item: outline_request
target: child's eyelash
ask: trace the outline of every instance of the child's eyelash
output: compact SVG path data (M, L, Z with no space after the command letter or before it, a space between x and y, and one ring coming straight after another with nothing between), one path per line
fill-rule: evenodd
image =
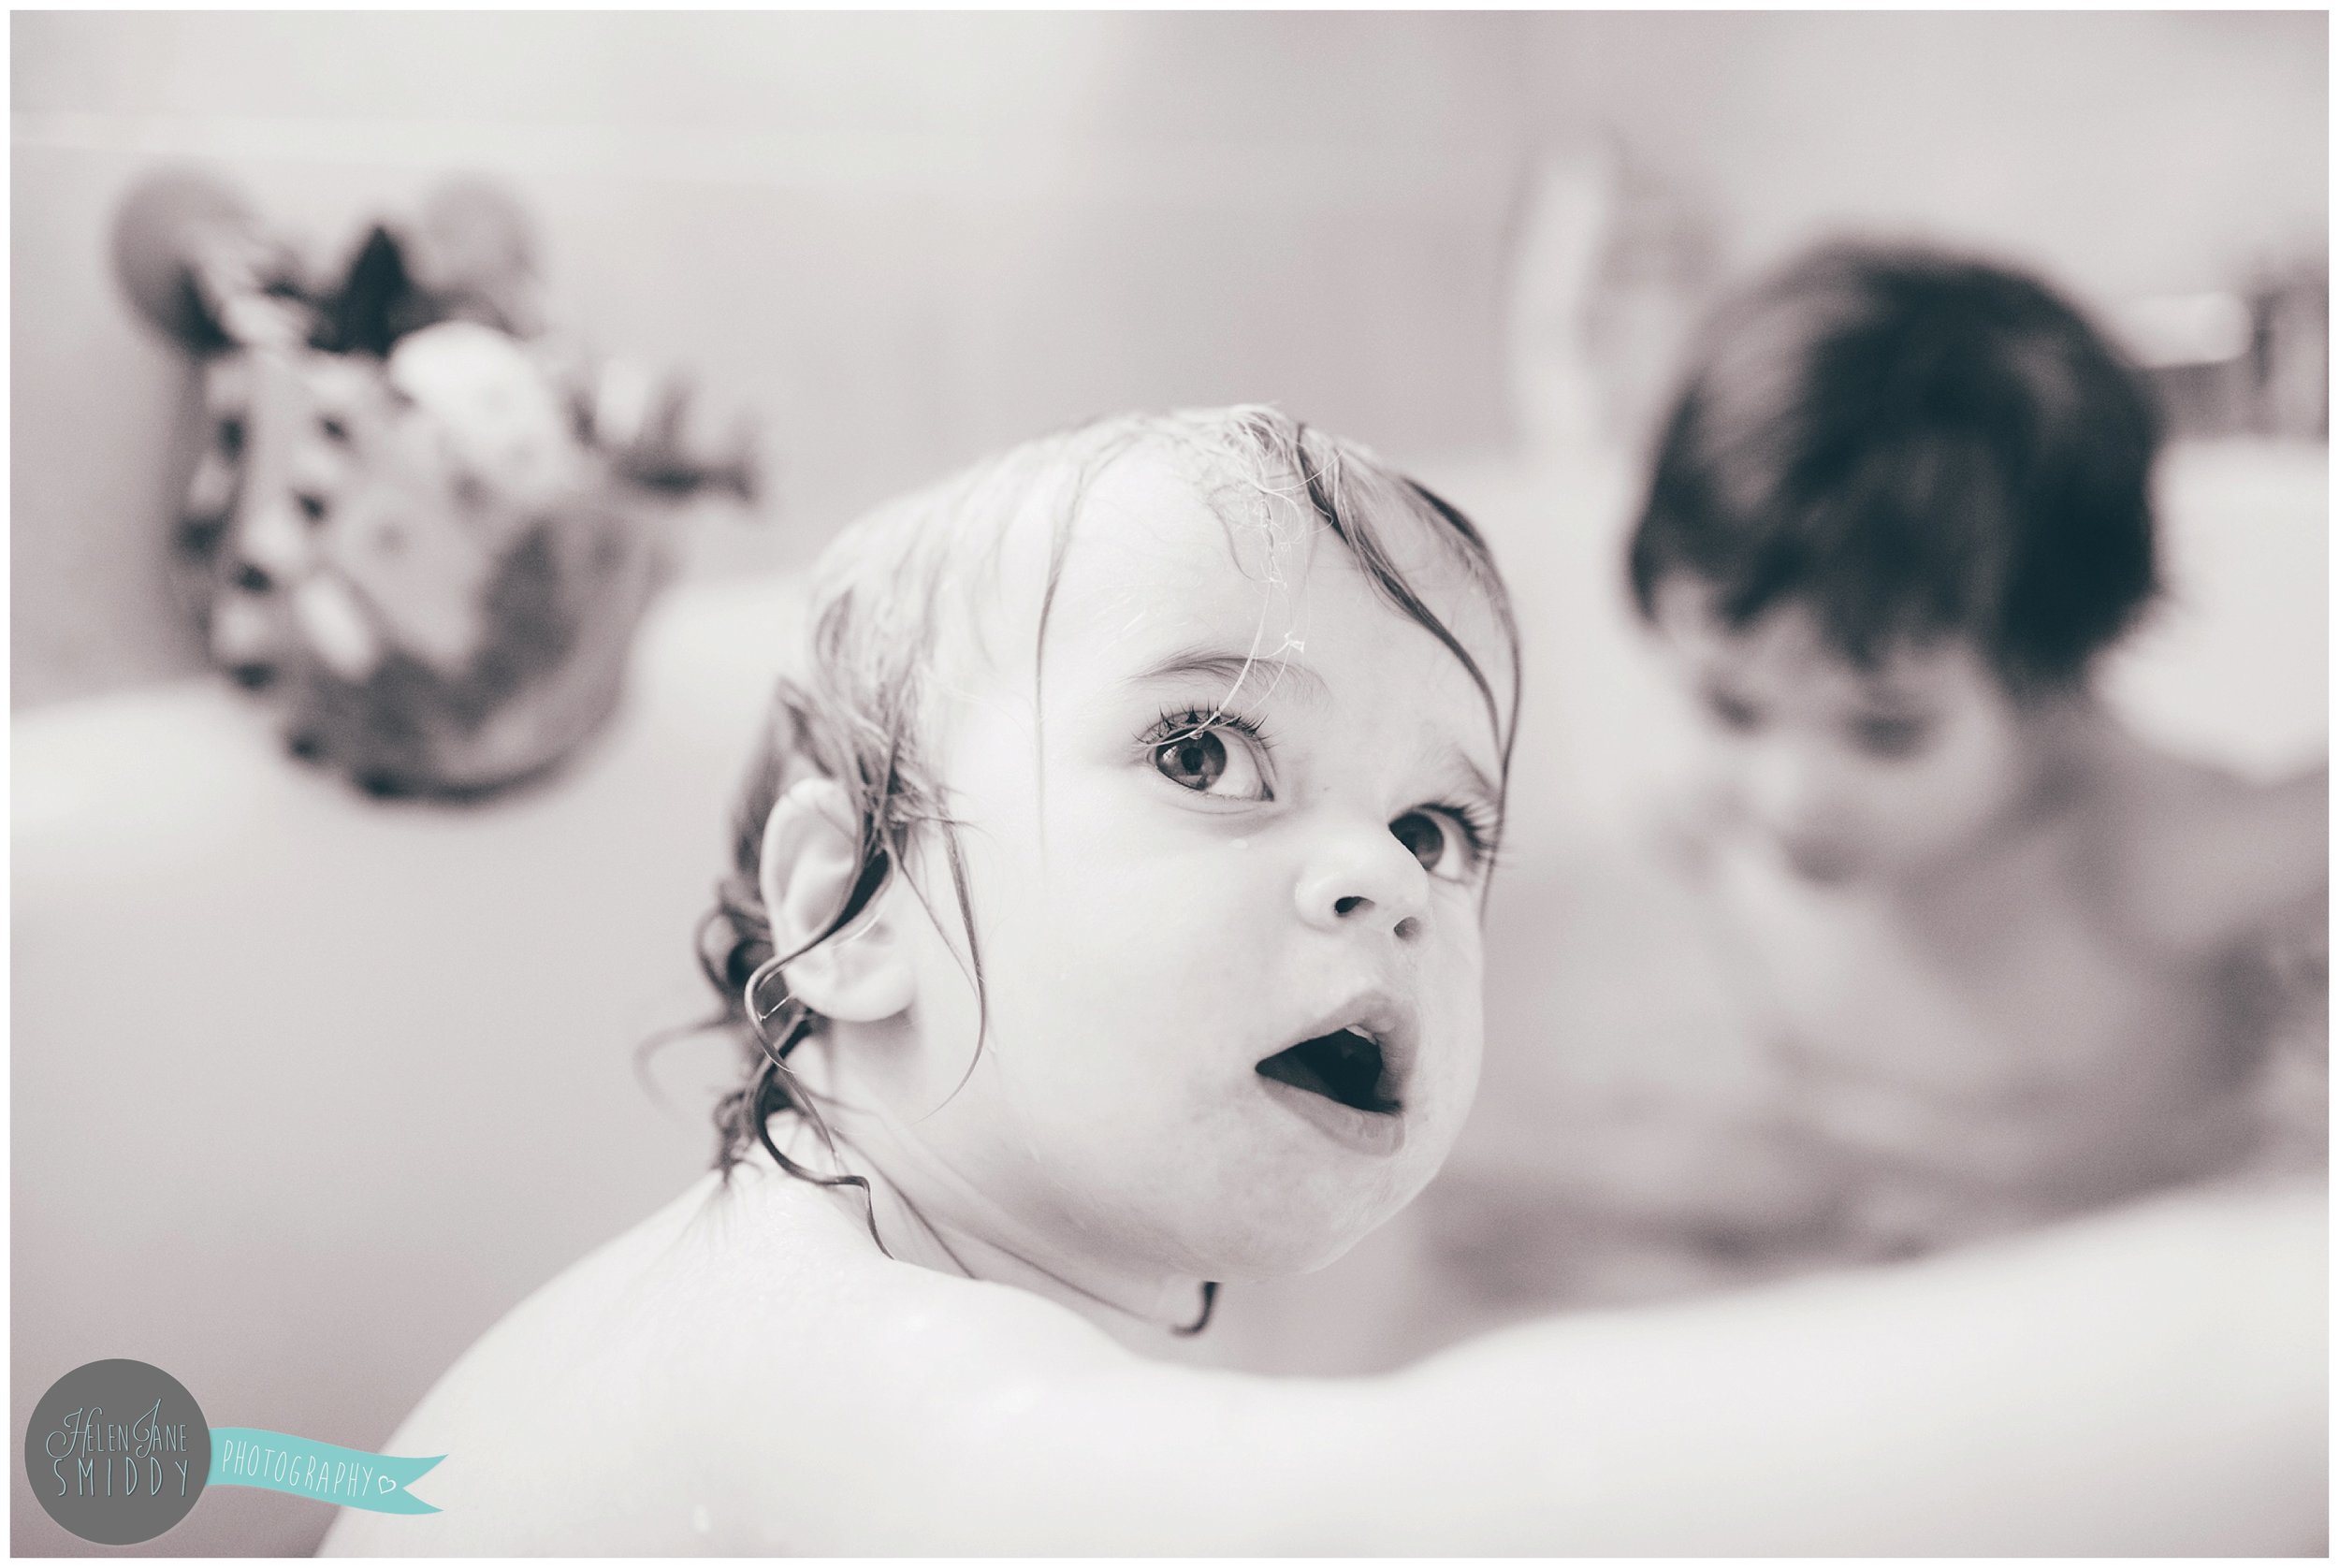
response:
M1438 802L1428 807L1446 815L1461 828L1472 851L1474 865L1490 870L1499 853L1500 819L1492 809L1475 803Z
M1261 726L1249 719L1220 709L1204 710L1197 708L1176 709L1164 708L1156 723L1144 733L1141 743L1150 748L1192 736L1228 729L1242 734L1265 748L1270 744Z

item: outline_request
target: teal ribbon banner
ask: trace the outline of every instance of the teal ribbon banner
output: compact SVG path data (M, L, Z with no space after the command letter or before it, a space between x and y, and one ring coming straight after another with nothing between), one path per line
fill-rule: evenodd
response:
M263 1488L336 1504L378 1512L413 1515L435 1513L439 1510L403 1489L440 1462L443 1456L418 1459L382 1456L264 1430L220 1427L211 1429L211 1462L207 1484Z

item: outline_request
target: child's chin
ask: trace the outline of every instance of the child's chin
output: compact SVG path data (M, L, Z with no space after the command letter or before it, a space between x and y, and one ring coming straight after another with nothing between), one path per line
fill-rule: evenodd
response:
M1252 1222L1240 1234L1222 1236L1212 1249L1215 1258L1210 1277L1225 1280L1264 1280L1311 1272L1331 1265L1395 1215L1414 1195L1413 1183L1402 1192L1349 1193L1309 1212L1296 1204L1281 1203L1252 1216Z

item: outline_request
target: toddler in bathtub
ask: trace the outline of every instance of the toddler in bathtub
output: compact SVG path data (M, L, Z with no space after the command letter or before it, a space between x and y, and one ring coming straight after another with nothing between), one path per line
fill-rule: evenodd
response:
M719 1171L527 1301L458 1363L389 1445L436 1455L427 1518L344 1514L327 1546L342 1550L1324 1552L1937 1547L2049 1541L2217 1547L2303 1540L2317 1528L2315 1194L2277 1191L2134 1215L2042 1246L1717 1311L1531 1326L1375 1382L1278 1382L1133 1355L1206 1322L1213 1285L1325 1263L1409 1199L1437 1168L1470 1100L1480 1050L1480 909L1500 830L1517 680L1504 586L1467 520L1364 452L1264 409L1111 420L1021 448L856 525L823 558L806 674L781 689L706 943L708 967L748 1044L746 1081L721 1105ZM2083 1475L2050 1461L2100 1418L2143 1434ZM2225 1351L2191 1356L2203 1321L2233 1330ZM2212 1283L2181 1312L2156 1306L2195 1275ZM2118 1309L2130 1332L2108 1341L2094 1319Z
M1723 311L1701 349L1666 429L1628 558L1633 595L1701 720L1703 762L1678 835L1734 936L1774 1055L1776 1103L1743 1132L1792 1151L1809 1183L1761 1245L1851 1257L1907 1255L2268 1158L2319 1163L2323 1138L2327 773L2260 786L2157 751L2125 730L2090 690L2090 674L2157 589L2149 479L2158 434L2149 392L2077 311L2032 277L1918 249L1837 246L1811 254ZM1718 1183L1745 1145L1702 1127Z

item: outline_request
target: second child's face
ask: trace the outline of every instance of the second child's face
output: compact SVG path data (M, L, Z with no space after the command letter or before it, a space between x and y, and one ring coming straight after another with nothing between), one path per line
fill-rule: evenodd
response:
M1805 879L1824 885L1919 877L1939 870L2002 827L2037 778L2041 749L2037 725L2006 690L1976 649L1963 639L1896 650L1875 671L1862 669L1833 649L1808 611L1790 603L1736 629L1710 614L1706 589L1679 580L1664 584L1657 596L1657 627L1678 679L1694 707L1701 734L1698 785L1711 806Z
M1502 759L1484 701L1460 662L1426 631L1377 599L1346 548L1282 503L1274 528L1222 521L1167 460L1138 453L1112 465L1089 492L1074 526L1034 684L1034 652L1046 528L1018 525L1000 564L1001 601L983 614L985 655L956 674L937 758L960 829L988 1003L988 1038L976 1058L977 1008L950 907L916 951L917 1125L924 1147L1017 1223L1137 1261L1209 1278L1245 1278L1326 1263L1414 1197L1450 1149L1475 1089L1482 1040L1480 907ZM1489 610L1427 536L1390 541L1408 577L1499 684L1509 662ZM937 907L950 904L949 879L931 864L919 878Z

